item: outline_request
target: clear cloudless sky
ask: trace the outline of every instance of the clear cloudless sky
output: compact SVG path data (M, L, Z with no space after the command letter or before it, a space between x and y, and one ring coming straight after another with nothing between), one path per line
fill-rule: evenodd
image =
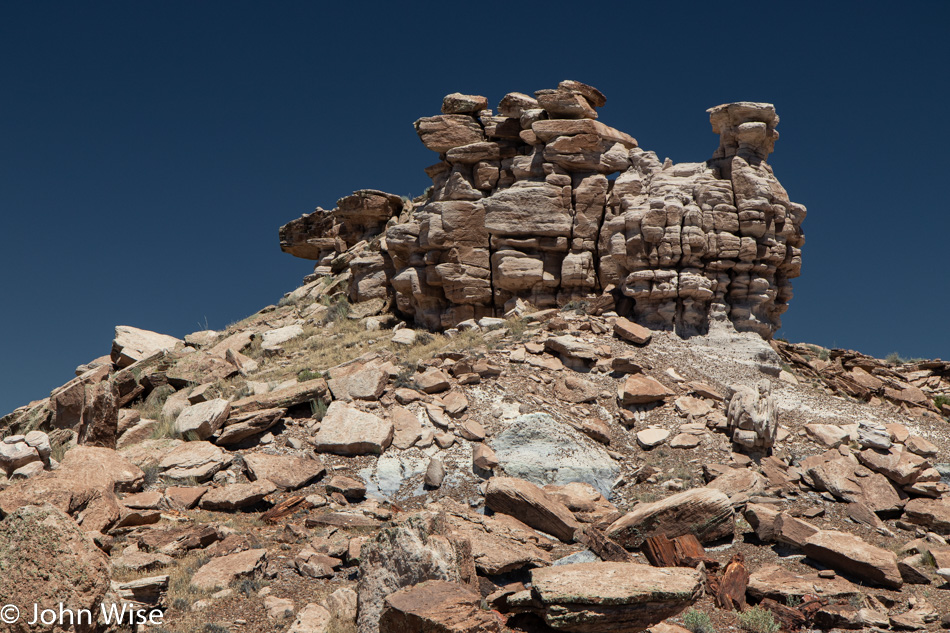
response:
M219 329L277 300L311 270L312 263L279 252L279 225L363 187L404 195L418 195L430 184L422 169L438 159L417 140L411 121L439 112L442 95L456 91L486 95L493 107L507 91L531 92L570 78L593 84L609 97L600 119L635 136L643 147L678 162L705 160L717 146L705 109L738 99L776 103L781 137L770 162L793 200L806 205L804 268L779 337L871 353L950 359L950 193L950 2L820 2L420 3L188 1L136 2L0 1L0 416L71 379L75 366L109 352L114 325L127 324L179 336L207 327Z

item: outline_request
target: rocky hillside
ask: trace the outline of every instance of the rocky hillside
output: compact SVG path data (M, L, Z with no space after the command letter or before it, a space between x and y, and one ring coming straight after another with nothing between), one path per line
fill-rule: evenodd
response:
M119 325L110 353L77 368L75 380L0 419L0 606L15 605L24 617L0 630L29 631L34 607L88 609L95 617L57 630L83 631L360 633L601 632L838 629L933 630L950 623L950 362L875 359L853 352L769 339L790 296L787 280L798 271L803 208L790 202L764 161L776 137L774 108L765 104L731 104L710 110L722 146L708 163L664 166L627 136L594 120L604 96L584 84L564 81L556 91L507 95L494 116L482 97L446 96L442 115L416 122L423 142L442 154L430 193L413 201L366 189L281 228L283 250L317 261L314 273L278 303L224 329L173 337ZM106 621L109 612L141 608L153 624L121 626Z

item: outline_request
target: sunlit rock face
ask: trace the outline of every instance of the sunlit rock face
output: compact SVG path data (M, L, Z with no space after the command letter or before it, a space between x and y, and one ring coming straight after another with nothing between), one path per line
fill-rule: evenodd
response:
M599 122L597 111L607 100L597 89L574 81L562 81L556 89L505 95L494 113L483 96L452 94L443 99L442 114L419 119L414 125L423 145L439 154L439 161L425 170L434 182L426 197L411 202L368 189L343 199L332 212L320 209L281 228L281 248L294 255L317 260L316 275L344 275L351 302L386 297L396 312L432 329L448 328L468 319L503 315L518 298L542 309L573 302L592 302L656 329L673 329L684 335L706 332L711 318L730 320L739 331L754 331L768 339L778 328L792 294L790 280L800 274L804 206L791 202L766 161L778 137L778 117L772 104L743 102L720 105L708 110L713 131L721 136L719 147L707 162L661 163L654 152L643 150L632 136Z

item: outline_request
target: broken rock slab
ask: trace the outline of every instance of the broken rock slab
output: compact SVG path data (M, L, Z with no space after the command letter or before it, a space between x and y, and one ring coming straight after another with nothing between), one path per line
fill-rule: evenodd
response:
M861 589L845 579L837 576L826 578L816 573L795 573L777 565L766 565L751 573L747 590L748 595L755 600L770 598L784 604L788 604L789 599L800 600L807 595L813 595L833 601L852 599L862 595Z
M871 545L856 535L830 530L820 530L805 541L803 548L806 555L841 572L894 589L900 589L903 583L897 562L897 557L893 552Z
M251 483L243 484L230 484L210 490L201 497L199 505L203 510L222 511L233 511L253 506L278 489L276 485L266 479Z
M731 536L734 530L734 513L732 503L727 495L719 490L707 488L695 488L652 503L638 504L633 510L611 524L607 529L607 535L628 549L640 548L646 538L662 534L669 538L693 533L703 543Z
M394 432L393 422L382 419L373 414L364 412L343 402L334 401L330 405L321 423L320 429L312 441L316 451L343 455L380 454L392 443Z
M283 490L296 490L307 485L325 473L326 469L322 461L318 458L287 455L272 455L264 453L253 453L244 455L245 464L249 479L253 481L262 480L267 480Z
M618 398L623 406L646 404L662 401L675 394L658 381L646 375L637 373L629 375L623 384L619 389Z
M230 412L230 402L223 399L215 399L186 407L178 416L175 422L175 432L186 439L206 440L223 426Z
M485 495L485 506L494 511L512 516L534 528L553 535L565 542L573 542L575 531L581 527L569 509L553 496L546 493L539 487L527 481L510 477L494 477L489 480Z
M129 326L120 325L115 327L115 335L112 346L111 358L117 367L123 368L145 359L157 352L173 350L177 345L184 345L183 341L174 337Z
M534 612L544 619L546 625L558 631L585 633L637 633L679 613L698 600L702 592L703 577L699 571L686 568L657 568L637 563L591 562L555 566L532 570L532 590L511 596L508 601L514 609Z
M195 572L190 583L199 589L207 591L229 587L235 580L256 575L266 559L267 550L263 549L253 549L214 558Z
M494 612L481 609L481 595L471 589L460 584L437 580L428 581L394 592L385 598L385 604L380 620L379 633L466 633L470 632L489 633L499 633L502 629L501 619Z
M219 447L207 442L186 442L173 449L164 456L158 465L166 478L179 481L193 479L200 483L210 480L216 473L231 463L231 456Z

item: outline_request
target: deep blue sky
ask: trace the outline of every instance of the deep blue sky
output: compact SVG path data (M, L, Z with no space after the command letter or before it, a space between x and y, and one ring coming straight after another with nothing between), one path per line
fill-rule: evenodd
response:
M276 231L281 224L362 187L418 196L429 183L422 169L437 159L417 141L411 121L438 112L443 94L459 91L486 95L493 106L508 91L531 92L570 77L595 85L609 97L600 119L633 135L643 147L678 162L706 160L718 145L704 109L731 100L773 101L782 119L772 166L793 199L806 205L804 268L780 337L872 353L950 358L949 214L946 186L950 169L950 2L856 3L556 3L252 3L232 2L0 2L0 401L0 415L69 380L76 365L108 352L114 324L129 324L179 336L204 327L220 328L278 299L308 272L312 264L280 253Z

